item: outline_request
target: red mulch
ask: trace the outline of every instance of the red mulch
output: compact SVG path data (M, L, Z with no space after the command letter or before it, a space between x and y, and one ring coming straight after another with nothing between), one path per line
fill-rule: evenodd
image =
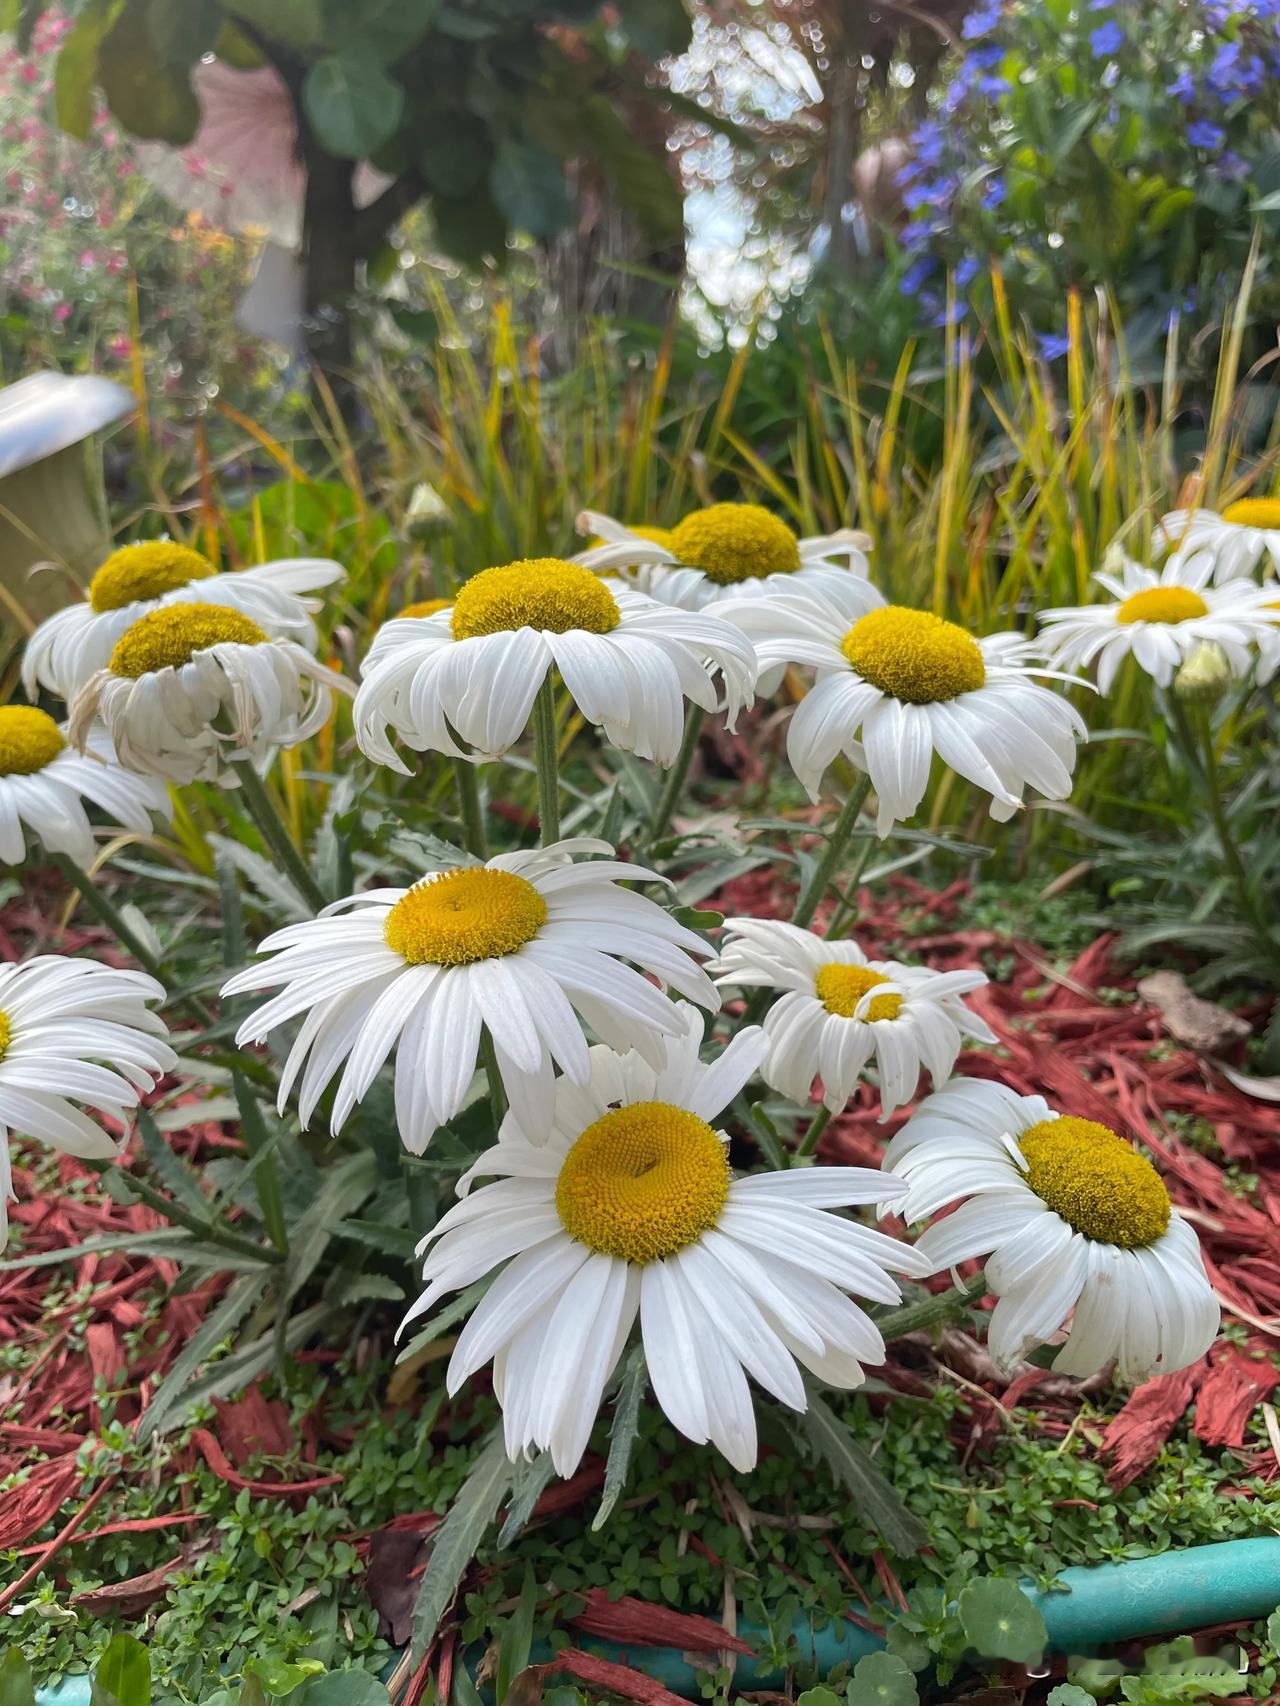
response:
M1224 1307L1247 1331L1247 1349L1220 1343L1201 1366L1139 1388L1107 1428L1101 1447L1113 1486L1122 1487L1148 1467L1192 1403L1194 1432L1207 1444L1241 1447L1247 1423L1280 1380L1280 1109L1244 1096L1191 1051L1171 1044L1154 1009L1099 999L1100 988L1132 990L1132 974L1113 960L1110 937L1099 937L1064 974L1054 973L1033 943L961 926L968 886L960 880L938 894L900 876L881 895L861 894L856 934L871 953L919 958L942 970L979 963L987 950L1017 957L1013 976L971 998L1000 1039L1008 1058L969 1053L962 1066L1131 1133L1151 1149L1176 1202L1195 1224ZM175 1356L227 1282L214 1275L176 1296L174 1263L132 1255L88 1254L74 1261L64 1304L46 1309L47 1271L0 1273L0 1342L21 1341L31 1353L25 1373L0 1382L0 1424L0 1477L43 1456L0 1509L0 1547L23 1547L37 1569L59 1546L126 1529L176 1526L181 1541L200 1513L93 1527L79 1451L97 1425L99 1381L116 1394L116 1415L136 1420ZM235 1403L220 1404L212 1428L197 1429L186 1449L231 1484L261 1497L302 1497L339 1479L306 1473L316 1453L315 1429L296 1437L284 1408L253 1388ZM149 1209L115 1205L92 1185L86 1196L34 1193L31 1175L17 1169L14 1214L30 1254L109 1234L147 1231L161 1223ZM1065 1434L1077 1411L1079 1385L1033 1368L1006 1386L978 1346L965 1368L977 1409L1029 1402L1047 1433ZM877 1166L884 1141L906 1116L880 1124L871 1087L865 1086L850 1110L829 1124L819 1151L822 1158ZM668 1698L639 1674L569 1650L558 1657L559 1670L656 1706ZM1173 1133L1171 1114L1196 1115L1209 1122L1227 1159L1259 1179L1250 1201L1228 1189L1220 1167ZM713 903L730 912L784 916L789 902L771 870L736 879ZM0 955L51 947L49 915L23 899L0 911ZM671 1635L652 1621L660 1609L601 1599L578 1622L584 1633L609 1633L599 1622L623 1619L632 1643ZM600 1485L603 1465L591 1459L571 1482L547 1489L536 1514L568 1509ZM194 1160L235 1144L226 1132L206 1122L171 1139ZM379 1533L421 1543L440 1519L425 1512L402 1514ZM57 938L57 947L111 957L100 931L85 927ZM138 1299L165 1293L157 1331L133 1346L125 1338L148 1318ZM885 1377L902 1391L928 1389L906 1356L891 1363ZM1280 1472L1275 1452L1244 1452L1245 1470L1270 1479ZM71 1531L39 1546L26 1543L61 1516ZM902 920L927 908L937 926L914 936ZM120 1589L134 1589L164 1591L162 1570ZM83 1176L76 1162L60 1158L62 1187ZM687 1629L685 1648L713 1639L709 1628ZM975 1414L965 1455L990 1428ZM244 1466L266 1457L271 1466L252 1478ZM364 1536L360 1550L376 1556L379 1536ZM92 1318L81 1349L86 1295Z

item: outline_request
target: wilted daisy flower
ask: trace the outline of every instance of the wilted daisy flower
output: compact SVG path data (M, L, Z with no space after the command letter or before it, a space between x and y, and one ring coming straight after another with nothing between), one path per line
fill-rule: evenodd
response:
M763 507L752 503L720 503L692 513L671 529L629 527L595 511L584 511L577 519L578 531L601 540L574 559L595 570L627 571L637 586L662 602L697 611L729 598L766 595L783 587L820 582L832 574L867 573L868 534L847 528L831 534L801 538Z
M467 742L476 758L500 756L521 737L548 671L555 667L586 720L602 727L612 744L669 767L680 749L686 698L706 710L717 709L716 671L723 679L729 724L752 696L755 674L751 649L738 631L708 615L679 612L620 585L610 585L580 565L555 559L532 559L482 571L461 586L451 608L415 621L390 621L380 629L366 658L355 706L356 737L367 757L407 774L387 732L414 748L462 756L449 727Z
M1274 637L1280 618L1280 589L1238 579L1212 584L1213 557L1203 550L1190 556L1175 553L1159 571L1125 559L1119 573L1101 572L1094 577L1112 596L1111 601L1087 606L1052 609L1042 613L1044 642L1056 664L1073 669L1096 665L1099 691L1108 692L1124 659L1130 655L1162 687L1168 686L1180 664L1202 644L1217 645L1237 677L1247 673L1259 649Z
M112 827L145 836L152 830L152 814L167 820L173 813L168 791L161 781L124 770L117 762L109 739L99 726L88 731L83 752L69 746L66 731L42 710L21 706L0 707L0 864L17 865L24 858L27 836L37 837L47 852L65 854L84 867L93 858L94 836L85 808L86 801L102 810Z
M133 1107L176 1062L162 1018L148 1010L146 1002L163 1000L164 988L151 977L80 958L48 955L0 968L0 1249L7 1240L7 1203L13 1199L8 1140L14 1135L35 1138L73 1156L106 1158L116 1154L118 1142L81 1110L86 1107L122 1125Z
M851 576L818 587L725 606L725 615L753 638L761 671L787 662L816 668L818 680L794 712L788 731L788 758L798 777L816 801L826 769L842 753L868 773L878 798L877 831L882 836L915 811L925 793L934 752L952 769L992 796L992 816L1005 821L1020 806L1027 786L1054 800L1070 792L1077 738L1085 735L1083 720L1061 696L1036 684L1035 648L1014 632L979 638L929 612L886 604L866 580Z
M913 1096L923 1067L937 1086L949 1077L965 1039L991 1044L998 1040L985 1022L966 1009L962 997L988 983L981 970L942 972L892 961L869 961L855 941L828 939L785 922L743 917L726 919L727 934L719 959L707 968L720 986L784 990L762 1021L770 1045L761 1074L767 1083L796 1103L807 1104L815 1078L822 1078L824 1105L838 1113L855 1093L859 1077L870 1061L876 1065L883 1114L886 1118Z
M329 715L333 691L352 691L342 676L321 664L296 641L273 638L246 614L222 605L181 603L164 605L139 619L115 642L107 667L93 674L76 695L71 711L69 737L84 750L95 717L106 725L122 764L132 769L186 783L199 778L215 780L231 760L260 760L275 748L294 746L321 728Z
M280 1107L301 1073L299 1107L304 1124L344 1059L346 1063L333 1107L330 1129L337 1132L396 1047L396 1117L406 1147L421 1154L434 1131L460 1110L476 1070L482 1023L490 1033L507 1094L516 1107L547 1110L552 1097L552 1060L575 1082L586 1082L589 1055L578 1016L605 1040L660 1058L662 1035L682 1028L676 1007L642 972L714 1010L720 997L691 955L709 956L707 945L653 901L617 886L619 881L664 882L641 866L573 856L614 853L606 842L579 838L428 876L409 889L379 889L336 903L315 920L281 929L261 944L274 957L239 973L224 987L225 996L280 987L240 1028L237 1043L261 1042L282 1023L307 1014L281 1074Z
M273 637L294 639L312 651L317 641L312 616L321 602L305 595L343 580L345 572L338 563L324 559L291 559L271 562L241 571L219 573L203 554L167 539L124 546L111 554L93 577L85 600L57 612L40 625L25 646L22 677L29 696L39 684L68 702L91 675L107 666L116 643L139 618L166 605L194 601L241 611Z
M927 1099L887 1147L883 1164L907 1180L910 1192L896 1210L910 1221L922 1220L957 1200L962 1205L923 1233L916 1245L940 1271L974 1257L986 1257L986 1281L999 1300L990 1318L989 1343L996 1360L1006 1369L1053 1336L1072 1317L1069 1335L1052 1364L1056 1370L1083 1377L1117 1359L1121 1378L1134 1381L1187 1366L1205 1353L1217 1332L1220 1316L1193 1231L1174 1209L1157 1171L1126 1139L1099 1123L1055 1111L1039 1096L1024 1097L997 1083L959 1078Z
M1251 575L1261 559L1268 557L1272 571L1280 571L1280 498L1244 498L1226 506L1221 512L1203 508L1175 510L1163 516L1156 529L1157 544L1186 555L1207 549L1213 560L1215 581L1222 582Z
M928 1266L911 1247L828 1211L859 1204L897 1202L904 1187L872 1169L819 1167L735 1179L728 1164L726 1136L712 1124L757 1069L766 1045L759 1028L743 1029L709 1065L698 1060L702 1018L686 1008L687 1029L667 1042L658 1063L595 1046L583 1086L559 1079L549 1120L538 1129L514 1103L494 1146L480 1156L458 1189L462 1194L476 1175L496 1178L451 1209L423 1241L425 1289L406 1320L428 1312L444 1296L503 1266L459 1338L446 1375L450 1394L491 1358L508 1451L514 1460L534 1446L550 1452L558 1473L569 1476L581 1459L603 1392L638 1315L654 1395L674 1426L696 1443L712 1442L742 1472L753 1467L758 1451L748 1376L795 1411L807 1407L799 1364L836 1387L860 1385L864 1366L885 1360L882 1334L846 1292L889 1304L900 1298L889 1271L922 1275Z

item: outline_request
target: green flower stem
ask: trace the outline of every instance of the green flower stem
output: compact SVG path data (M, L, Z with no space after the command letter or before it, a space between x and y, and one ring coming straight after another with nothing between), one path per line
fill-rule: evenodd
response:
M803 1138L794 1151L794 1158L808 1157L814 1154L822 1135L833 1116L831 1111L824 1103L810 1121Z
M92 874L83 869L64 853L51 853L47 856L100 922L106 926L125 950L147 974L168 988L163 966L154 954L148 949ZM198 996L188 993L179 999L207 1029L215 1023L214 1013Z
M852 868L844 884L843 892L828 923L827 936L835 939L856 914L857 891L876 844L872 836L867 835L863 840Z
M862 774L852 789L828 837L826 847L807 885L799 898L792 922L798 926L806 927L810 924L843 857L863 806L870 792L871 782L869 775Z
M481 803L476 766L466 758L454 758L453 763L461 817L464 827L466 848L478 859L483 861L488 859L488 847L483 808Z
M687 708L682 742L675 762L665 779L649 827L649 838L651 842L659 840L667 830L688 774L692 759L697 748L706 713L702 707L690 703Z
M533 719L537 770L540 831L540 845L545 846L560 839L558 743L552 673L549 669L535 700Z
M875 1324L887 1341L952 1320L959 1319L964 1309L982 1297L990 1290L984 1271L960 1287L953 1287L944 1293L929 1296L921 1301L905 1305L876 1317Z
M241 783L242 797L267 846L280 862L288 876L308 904L318 913L328 902L279 814L259 773L250 762L243 760L234 763L233 767Z
M175 1201L156 1190L133 1173L119 1167L117 1163L100 1158L86 1157L81 1162L101 1176L117 1172L129 1190L169 1222L182 1227L202 1239L216 1244L239 1255L253 1257L264 1264L284 1261L284 1254L273 1247L262 1245L214 1222L204 1220Z
M1194 721L1174 690L1166 695L1169 712L1186 759L1204 794L1226 869L1244 916L1259 933L1263 940L1274 948L1276 940L1272 923L1252 892L1242 858L1232 832L1221 790L1217 758L1207 712L1198 710Z

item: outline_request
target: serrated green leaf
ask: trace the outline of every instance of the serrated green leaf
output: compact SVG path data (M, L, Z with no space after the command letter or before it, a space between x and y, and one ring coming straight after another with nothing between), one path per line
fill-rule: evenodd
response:
M468 1568L493 1521L501 1503L511 1487L514 1470L506 1452L501 1426L497 1427L474 1461L466 1482L456 1496L446 1518L436 1534L431 1556L421 1583L413 1615L411 1664L420 1664Z
M165 1432L184 1395L186 1385L198 1369L234 1331L260 1300L266 1288L267 1276L265 1272L245 1276L233 1282L223 1297L178 1354L137 1425L137 1440L141 1445L154 1436Z
M901 1658L886 1651L866 1655L857 1662L846 1692L848 1706L917 1706L919 1695L912 1670Z
M603 1529L626 1486L634 1444L638 1436L640 1409L648 1381L647 1369L641 1347L637 1347L629 1354L615 1403L611 1428L609 1450L601 1499L591 1526L591 1533Z
M303 86L303 100L308 118L324 150L340 158L363 159L375 152L397 129L404 111L405 93L403 85L388 75L378 61L348 53L326 55L309 68Z
M962 1591L957 1602L957 1613L966 1638L980 1655L1029 1665L1040 1656L1047 1642L1047 1632L1039 1610L1015 1582L993 1577L972 1580Z
M836 1481L860 1501L867 1521L879 1531L891 1550L899 1556L909 1557L928 1543L927 1529L911 1512L887 1478L853 1440L823 1399L809 1388L809 1405L801 1420L812 1450L828 1467Z

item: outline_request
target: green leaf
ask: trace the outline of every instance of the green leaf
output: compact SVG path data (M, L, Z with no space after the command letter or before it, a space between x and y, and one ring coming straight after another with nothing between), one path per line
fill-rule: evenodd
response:
M1052 1689L1048 1695L1047 1706L1095 1706L1095 1698L1084 1689L1069 1683L1062 1683Z
M422 40L440 12L442 0L327 0L326 17L329 38L336 53L354 52L385 65L402 58Z
M471 194L457 197L438 195L433 198L432 209L437 243L448 256L466 266L476 268L489 258L501 262L505 253L508 231L506 222L488 194L487 184L481 184Z
M633 48L644 57L653 60L682 53L689 45L692 34L691 18L682 0L617 0L616 8L622 28Z
M314 47L323 37L323 16L321 0L223 0L224 9L243 20L273 40L294 48Z
M962 1590L957 1603L957 1613L966 1638L981 1656L1029 1665L1040 1656L1047 1642L1047 1633L1041 1613L1015 1582L989 1576L972 1581Z
M231 1075L240 1115L241 1131L249 1157L254 1163L253 1177L264 1228L276 1249L287 1255L290 1249L283 1203L283 1191L277 1158L269 1149L270 1139L261 1107L243 1073L236 1067Z
M505 1548L511 1545L526 1525L541 1495L554 1476L554 1465L550 1452L541 1452L530 1461L516 1465L512 1495L503 1526L498 1537L499 1546ZM519 1668L527 1661L527 1653ZM499 1699L503 1696L500 1688Z
M432 191L443 196L462 196L476 186L486 174L490 159L490 136L487 128L475 114L460 112L432 114L418 129L414 141L414 159L421 176Z
M571 217L572 205L561 162L537 144L523 137L507 137L500 142L489 179L495 203L515 227L537 238L550 237L563 228Z
M332 155L353 159L367 158L396 131L404 111L405 87L390 77L376 60L349 54L329 54L317 61L308 71L303 86L303 101L308 118L322 146Z
M822 1398L809 1389L809 1407L801 1419L812 1451L825 1462L836 1481L861 1502L864 1516L881 1534L892 1551L903 1558L913 1555L929 1542L926 1527L911 1513L893 1486L856 1443Z
M599 1506L591 1525L591 1532L596 1533L605 1526L627 1483L632 1453L638 1435L640 1408L648 1384L647 1369L642 1350L636 1346L628 1358L614 1407L604 1485Z
M413 1614L411 1664L418 1666L431 1644L464 1576L512 1483L514 1468L507 1456L501 1425L497 1426L475 1461L436 1536L429 1563L423 1576Z
M244 1673L257 1679L269 1695L286 1697L303 1683L322 1674L325 1667L319 1660L303 1659L291 1663L275 1657L259 1658L248 1659L244 1666Z
M933 1655L932 1649L923 1637L900 1623L890 1623L886 1633L886 1647L889 1653L902 1660L913 1673L919 1673L929 1668Z
M807 1690L800 1694L796 1701L796 1706L842 1706L840 1698L833 1690L824 1686L819 1686Z
M187 1385L197 1370L237 1328L259 1301L266 1287L266 1272L244 1276L234 1282L177 1356L137 1426L137 1441L140 1445L166 1431L184 1398Z
M133 1636L121 1633L113 1637L97 1664L91 1684L91 1706L150 1706L151 1692L151 1668L146 1648Z
M58 53L54 80L55 108L59 124L64 131L82 141L88 141L94 112L94 91L102 42L122 11L125 0L90 0L65 38Z
M267 61L264 54L244 33L239 27L229 21L224 21L216 39L213 50L217 58L236 69L248 70L261 68Z
M513 1680L528 1667L532 1645L534 1620L537 1603L537 1589L532 1567L526 1563L518 1604L503 1629L498 1644L498 1655L495 1676L495 1699L500 1702L507 1701Z
M194 65L205 52L213 48L223 23L221 0L149 0L147 7L147 28L152 46L161 65L168 67L181 67Z
M200 124L200 107L192 87L187 66L163 63L148 26L148 14L128 6L102 40L97 59L97 77L112 113L133 136L181 147L192 140Z
M848 1706L917 1706L919 1695L912 1671L901 1658L887 1652L877 1652L865 1656L856 1663L847 1691Z
M15 1645L8 1649L0 1663L0 1706L35 1706L35 1693L32 1672L21 1650Z
M1280 1608L1276 1608L1268 1618L1266 1624L1266 1638L1273 1651L1280 1654ZM1272 1022L1275 1022L1277 1012L1273 1011ZM1280 1001L1278 1001L1276 1011L1280 1011Z
M389 1706L389 1694L384 1684L367 1671L359 1669L346 1669L338 1671L331 1671L306 1683L298 1697L299 1706Z
M1192 190L1182 187L1171 189L1159 199L1149 211L1146 218L1148 232L1158 233L1184 218L1194 206L1196 198Z

